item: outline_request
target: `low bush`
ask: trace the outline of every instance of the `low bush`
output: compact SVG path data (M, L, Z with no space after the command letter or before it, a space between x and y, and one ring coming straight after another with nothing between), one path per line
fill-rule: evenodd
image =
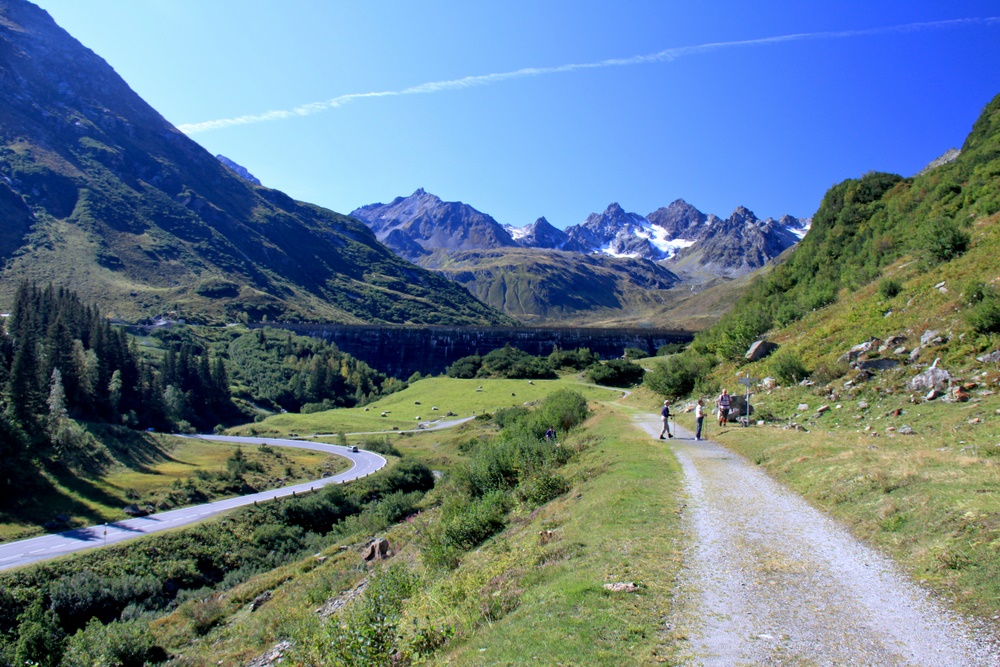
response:
M884 299L892 299L901 293L902 289L902 283L898 279L890 278L884 278L879 283L878 288L878 292Z
M647 372L644 378L644 384L655 393L674 399L688 396L694 391L699 380L710 372L715 364L713 356L700 354L690 348L685 353L669 356L655 365L651 371Z
M1000 293L991 286L980 286L971 296L972 305L964 314L965 322L975 331L981 334L1000 333Z
M167 658L165 651L157 645L146 620L136 620L112 623L105 625L93 618L87 626L68 639L60 667L91 667L101 665L121 667L142 667L146 665L158 664Z
M603 363L595 364L587 370L587 376L590 381L600 385L618 387L630 387L643 382L644 369L628 359L614 359Z
M797 355L790 351L785 349L781 349L768 360L768 366L772 375L781 383L785 385L797 384L800 381L808 377L810 374Z

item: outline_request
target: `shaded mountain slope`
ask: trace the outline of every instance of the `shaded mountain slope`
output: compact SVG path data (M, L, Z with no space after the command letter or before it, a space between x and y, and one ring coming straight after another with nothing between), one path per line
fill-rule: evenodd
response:
M600 312L616 311L620 317L626 314L639 315L664 302L666 294L680 279L662 266L648 260L590 255L564 251L518 248L497 250L441 251L421 259L421 264L437 271L465 287L480 299L525 322L559 322L586 323Z
M203 313L214 320L239 316L365 322L499 324L511 321L438 276L402 261L385 248L365 226L346 217L243 180L196 143L187 138L133 92L109 65L58 27L45 12L22 0L1 0L0 5L0 163L0 211L6 220L0 239L0 261L5 261L0 284L0 302L6 302L21 278L72 285L82 298L100 303L110 314L131 319L172 310L180 314Z

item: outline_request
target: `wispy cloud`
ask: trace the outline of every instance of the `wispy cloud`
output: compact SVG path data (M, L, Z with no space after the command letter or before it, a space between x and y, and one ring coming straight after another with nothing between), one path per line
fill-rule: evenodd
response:
M419 94L426 94L484 86L515 79L559 74L583 70L630 66L671 61L712 51L804 41L829 40L981 25L1000 24L1000 17L982 17L907 24L859 30L801 33L746 40L710 43L667 49L653 53L623 58L608 59L589 63L566 64L557 66L524 68L512 71L469 76L457 79L429 82L399 90L346 94L323 101L309 103L288 109L180 125L178 129L187 134L191 134L230 127L275 121L311 115L337 108L358 100Z

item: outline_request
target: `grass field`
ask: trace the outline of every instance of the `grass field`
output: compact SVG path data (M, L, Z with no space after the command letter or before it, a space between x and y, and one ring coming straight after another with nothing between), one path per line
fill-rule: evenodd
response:
M134 449L103 474L90 479L75 476L46 473L40 482L43 486L28 505L0 514L0 542L21 539L44 533L43 525L58 515L67 517L56 529L61 530L128 518L122 509L129 504L149 505L159 510L234 496L334 474L349 467L345 458L305 450L249 447L242 448L246 469L235 479L229 473L228 462L239 447L233 445L199 440L157 435L145 437L141 454Z
M622 396L622 392L611 388L581 385L575 377L547 380L456 379L443 377L424 378L401 392L390 395L364 407L332 410L309 414L285 414L273 416L261 422L232 429L228 432L235 435L259 435L276 436L374 432L415 429L422 423L468 417L506 407L531 403L558 389L572 389L581 393L590 401L610 401Z

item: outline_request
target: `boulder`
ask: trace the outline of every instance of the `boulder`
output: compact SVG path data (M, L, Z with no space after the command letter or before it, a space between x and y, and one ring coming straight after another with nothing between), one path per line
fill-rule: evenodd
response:
M369 544L367 553L364 557L365 562L370 562L374 560L382 560L389 557L391 554L391 549L388 540L384 538L377 538Z
M925 347L929 346L940 345L947 342L947 337L941 336L939 331L934 330L926 330L921 337L921 346Z
M896 347L901 345L906 342L906 337L902 335L894 335L885 340L885 345L888 347Z
M735 394L731 396L731 404L728 416L728 421L733 422L737 421L739 418L747 416L747 405L745 395ZM749 414L753 415L754 411L753 406L751 403Z
M763 340L758 340L752 344L744 356L749 362L757 361L766 357L779 347L777 344Z
M880 359L875 359L859 361L856 366L859 370L870 371L872 370L877 371L889 370L899 366L899 361L895 359L879 358Z
M852 363L862 356L879 347L882 342L874 338L869 341L858 344L853 347L839 358L837 362L846 363Z
M984 355L977 357L977 360L982 363L996 363L1000 362L1000 350Z
M936 389L943 392L949 385L952 379L950 373L943 369L935 367L931 367L913 378L909 384L910 391L919 391L931 389Z

